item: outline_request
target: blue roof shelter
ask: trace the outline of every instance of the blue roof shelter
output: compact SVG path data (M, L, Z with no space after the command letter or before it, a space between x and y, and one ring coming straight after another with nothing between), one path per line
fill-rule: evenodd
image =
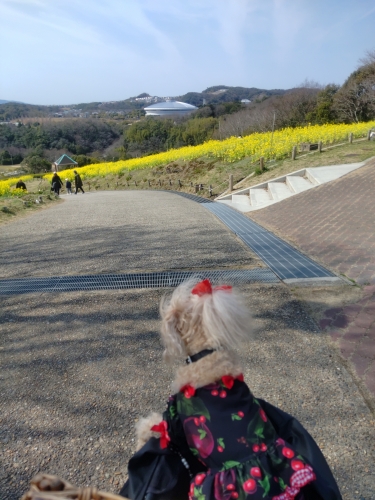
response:
M68 154L63 154L62 156L53 163L55 172L59 171L59 167L65 167L70 165L77 166L78 166L78 163L67 155Z

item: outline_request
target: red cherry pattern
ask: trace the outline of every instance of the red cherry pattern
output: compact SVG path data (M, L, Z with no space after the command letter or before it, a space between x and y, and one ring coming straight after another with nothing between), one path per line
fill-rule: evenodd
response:
M239 495L237 492L233 492L231 495L231 498L236 499L238 499Z
M205 423L206 421L206 417L202 415L202 416L199 417L199 422L201 423Z
M255 444L252 446L252 448L255 453L259 452L260 449L259 445Z
M220 398L225 398L227 395L226 391L222 390L219 394Z
M264 443L263 442L260 446L260 451L265 452L267 449L267 445Z
M265 422L267 422L267 418L266 414L263 409L260 409L259 412L260 415L262 420Z
M250 470L250 475L253 477L257 478L261 478L262 476L261 469L258 467L252 467Z
M224 451L223 447L219 445L218 447L217 445L217 449L220 453Z
M255 492L257 487L256 485L256 481L253 479L249 479L243 483L243 488L246 493L253 493Z
M200 485L201 485L204 480L206 476L206 474L202 473L200 474L198 474L195 478L195 484L199 486Z
M284 456L289 459L293 458L294 456L294 451L292 449L285 447L283 447L282 452L283 456Z
M242 418L244 417L244 412L240 411L239 412L238 410L237 415Z
M218 396L219 393L218 390L215 389L211 391L211 395L214 396Z
M296 460L292 460L291 465L292 469L295 471L301 470L301 469L305 468L305 464L300 460L294 459Z
M226 488L228 491L234 491L235 489L235 485L233 484L228 484Z

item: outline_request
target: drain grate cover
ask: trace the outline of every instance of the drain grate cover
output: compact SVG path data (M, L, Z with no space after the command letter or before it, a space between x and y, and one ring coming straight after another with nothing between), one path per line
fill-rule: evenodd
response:
M226 205L197 196L178 192L173 192L200 203L208 210L216 216L248 246L255 253L268 265L281 280L293 279L331 278L336 276L334 274L297 250L290 245L247 217Z
M270 269L257 268L248 270L213 270L191 271L171 271L148 273L120 274L76 276L41 278L6 279L0 280L0 295L11 295L33 293L84 291L124 289L160 288L167 287L175 287L189 278L210 279L213 284L227 283L232 285L250 283L279 283L278 279Z

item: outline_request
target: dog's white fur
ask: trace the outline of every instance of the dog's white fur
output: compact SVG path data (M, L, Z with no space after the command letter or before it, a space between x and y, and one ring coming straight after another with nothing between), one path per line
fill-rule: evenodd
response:
M238 376L242 371L235 354L234 349L239 347L250 336L252 329L250 313L239 294L234 290L222 290L213 288L212 294L206 294L199 296L191 293L192 289L197 282L196 280L188 280L176 288L170 297L163 299L160 306L160 311L162 319L161 336L165 348L163 356L168 361L195 354L205 349L217 349L215 352L191 364L182 366L177 370L176 377L172 385L172 393L178 392L184 385L189 384L196 388L202 387L218 380L224 375ZM160 435L150 430L153 425L158 423L163 419L161 414L154 413L148 417L140 420L137 426L137 450L144 445L150 437Z

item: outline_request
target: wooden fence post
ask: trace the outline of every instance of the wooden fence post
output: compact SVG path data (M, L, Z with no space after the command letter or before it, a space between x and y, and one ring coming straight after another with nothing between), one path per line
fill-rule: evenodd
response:
M318 144L318 152L321 153L322 151L322 141L319 141Z
M349 143L352 144L353 140L353 133L349 133Z
M183 186L182 185L180 179L178 181L179 187Z
M230 174L229 177L229 190L230 192L233 191L233 174Z
M297 147L295 146L293 146L292 152L291 159L294 160L296 159Z
M134 181L135 186L137 186L137 183L138 182Z
M172 182L170 178L169 181L169 185L172 186Z
M264 157L262 157L264 156L260 157L259 161L260 167L260 171L263 172L264 170Z
M209 185L209 196L212 197L212 185Z
M199 185L197 183L195 186L195 193L198 193L199 189Z

